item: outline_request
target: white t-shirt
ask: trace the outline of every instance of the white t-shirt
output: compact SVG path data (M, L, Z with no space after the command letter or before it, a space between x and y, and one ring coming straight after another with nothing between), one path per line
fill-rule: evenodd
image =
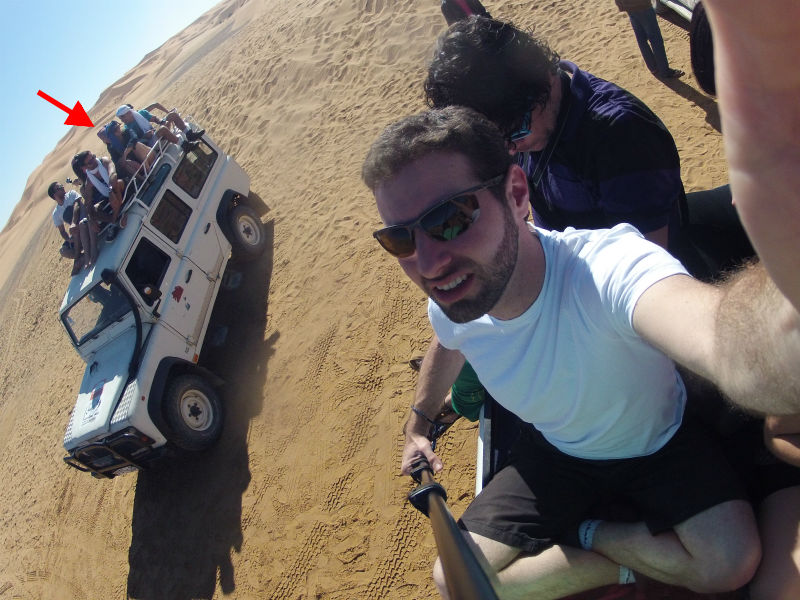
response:
M57 203L52 213L53 225L57 227L64 225L64 217L63 219L64 212L68 206L72 206L76 201L80 199L80 195L74 190L69 190L65 195L64 201L60 206Z
M577 230L569 228L564 232L535 229L544 249L546 270L542 291L534 303L521 316L504 322L487 315L466 324L451 322L436 304L429 300L428 314L441 345L460 351L473 366L485 388L502 405L536 427L546 439L564 453L581 458L600 460L648 455L660 449L680 426L686 399L686 391L672 361L643 340L632 328L633 310L640 295L656 281L687 270L662 248L645 240L635 228L624 223L609 230Z

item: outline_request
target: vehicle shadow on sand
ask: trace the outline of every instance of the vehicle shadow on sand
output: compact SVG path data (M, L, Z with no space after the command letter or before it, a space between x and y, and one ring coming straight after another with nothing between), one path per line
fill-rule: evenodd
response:
M238 289L220 289L201 361L226 381L219 391L226 409L222 438L211 450L196 454L174 454L150 470L139 472L132 517L132 536L129 555L128 597L145 600L167 598L181 600L213 598L218 580L224 595L233 592L236 586L230 552L240 552L242 543L242 496L251 479L248 461L247 436L250 420L262 411L262 393L268 362L273 353L278 331L264 340L269 284L273 266L274 225L272 221L264 224L268 242L265 254L253 263L229 265L225 278ZM227 329L227 336L223 344L208 348L218 331Z

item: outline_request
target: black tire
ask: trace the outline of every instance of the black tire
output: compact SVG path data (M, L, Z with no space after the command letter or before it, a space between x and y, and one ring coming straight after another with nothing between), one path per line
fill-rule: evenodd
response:
M241 204L232 209L229 214L228 221L231 233L230 240L232 247L232 254L235 259L242 261L254 260L263 254L267 244L266 234L261 220L255 211L247 205Z
M200 376L193 374L185 374L176 377L171 381L166 391L163 404L164 417L171 431L167 437L176 446L184 450L195 451L205 450L210 447L220 438L224 420L224 414L221 402L215 390Z
M711 28L703 4L698 2L693 11L690 26L690 56L693 73L702 90L712 96L716 95L716 90L714 78L714 72L713 41Z

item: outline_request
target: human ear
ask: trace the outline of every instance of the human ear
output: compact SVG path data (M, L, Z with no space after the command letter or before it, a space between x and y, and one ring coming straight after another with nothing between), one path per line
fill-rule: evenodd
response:
M519 216L523 219L527 218L530 208L528 183L526 174L520 166L516 164L512 164L509 168L505 184L505 194L507 199L514 214Z

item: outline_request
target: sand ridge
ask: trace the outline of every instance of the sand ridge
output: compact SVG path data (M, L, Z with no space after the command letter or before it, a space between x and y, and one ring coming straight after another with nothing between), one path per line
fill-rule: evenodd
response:
M0 242L0 447L3 453L0 493L0 598L436 598L429 574L436 547L427 521L403 500L412 483L398 474L402 428L416 379L405 361L425 349L429 336L423 296L370 236L379 223L370 194L360 181L360 164L373 137L392 119L423 109L421 83L435 37L445 27L437 2L230 0L215 7L116 81L89 112L96 124L104 124L122 101L141 107L155 100L193 116L250 174L252 190L265 204L270 247L264 258L244 272L244 291L227 299L235 345L217 360L229 413L223 438L214 451L166 464L163 469L101 482L64 466L61 442L83 369L56 317L70 267L56 253L61 240L49 221L52 202L44 192L49 181L70 176L69 158L80 149L102 150L94 131L71 130L33 174ZM652 78L642 63L630 25L612 2L594 3L566 0L541 3L514 1L487 5L495 15L535 29L565 58L632 91L656 111L674 135L680 151L686 190L705 189L727 181L715 102L703 94L690 76L667 85ZM446 472L438 479L447 487L453 512L459 515L472 497L476 426L459 422L441 443ZM687 29L659 20L673 65L689 72Z

